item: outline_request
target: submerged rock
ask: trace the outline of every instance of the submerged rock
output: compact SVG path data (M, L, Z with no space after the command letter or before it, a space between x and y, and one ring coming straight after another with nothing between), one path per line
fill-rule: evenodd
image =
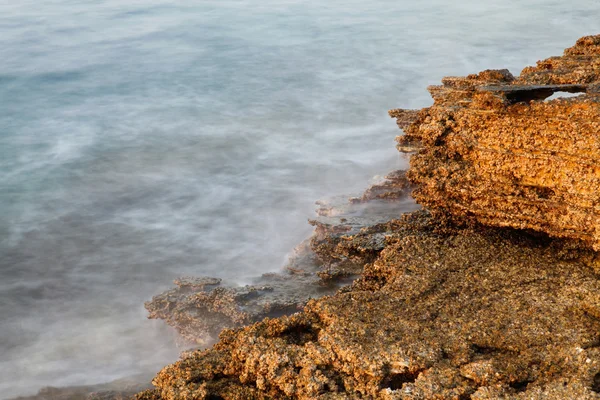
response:
M413 193L416 201L440 217L449 218L456 222L474 221L488 225L538 230L554 236L581 240L599 251L600 243L600 35L582 38L561 57L552 57L526 69L516 78L506 70L489 70L462 78L454 77L443 78L442 85L429 88L435 104L416 113L397 110L389 111L403 126L406 134L398 138L400 150L410 146L421 149L412 158L408 178L418 189ZM576 97L546 99L556 92L581 93ZM408 116L412 117L412 123L406 121Z
M310 299L334 293L341 285L350 283L352 278L360 274L365 263L373 261L384 246L383 241L384 233L394 230L388 221L399 216L402 211L409 211L417 207L409 196L411 186L406 179L404 171L395 171L372 187L359 198L341 198L318 202L318 217L310 222L316 227L314 236L296 247L287 265L281 272L265 274L255 279L253 284L241 287L211 277L185 277L175 281L177 287L154 297L145 304L150 318L163 319L180 333L185 345L208 346L215 340L223 329L245 326L268 317L275 317L300 311Z

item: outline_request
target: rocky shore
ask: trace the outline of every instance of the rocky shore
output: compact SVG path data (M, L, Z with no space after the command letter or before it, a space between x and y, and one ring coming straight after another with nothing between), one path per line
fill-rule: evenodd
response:
M373 261L384 246L384 232L392 232L389 221L396 218L399 204L406 210L419 208L409 196L412 187L403 171L395 171L357 198L338 198L318 202L317 217L309 222L316 228L313 236L298 246L281 272L265 274L255 279L252 285L240 287L212 277L186 277L175 281L177 287L154 297L145 305L151 318L163 319L180 333L184 345L205 346L211 345L223 329L241 327L261 320L291 314L302 310L310 299L334 294L342 285L348 284L361 273L365 264Z
M156 296L146 304L151 318L163 319L180 333L183 341L199 349L183 352L181 360L163 369L153 380L154 387L137 394L136 400L363 399L600 399L600 253L600 46L600 35L581 38L560 57L548 58L514 76L508 70L488 70L465 77L445 77L441 85L428 88L435 103L422 110L390 110L404 134L397 138L399 151L413 153L409 171L394 171L359 197L319 203L313 238L299 245L287 266L279 273L262 275L250 286L238 287L210 277L188 277L178 280L174 289ZM557 98L552 94L565 92L576 96Z
M303 309L291 315L271 316L273 309L256 303L282 288L225 289L228 307L218 307L206 297L218 298L201 285L190 291L189 284L180 284L171 297L174 306L164 306L164 294L147 305L155 317L164 318L189 337L208 330L191 328L195 317L186 312L167 313L191 302L189 292L201 300L200 311L226 315L219 341L211 348L186 353L182 360L163 369L153 381L155 388L136 395L138 400L222 399L600 399L600 259L595 250L599 249L600 159L600 36L583 37L561 57L554 57L527 68L517 78L506 70L489 70L463 78L445 78L442 85L429 88L435 104L423 110L391 110L405 134L398 139L400 151L415 152L408 173L393 172L389 180L347 204L347 209L322 205L311 245L314 269L289 267L282 280L307 279L322 288L341 278L359 276L351 284L319 299L307 290L290 304L274 308L287 313L294 308ZM400 215L398 204L407 200L409 191L425 209ZM546 99L556 92L582 93L577 97ZM250 306L247 300L249 292L256 293ZM368 222L361 216L371 213Z
M266 320L239 330L225 330L214 348L189 354L185 359L164 369L153 381L157 388L140 395L139 399L269 399L290 398L313 399L375 398L390 399L597 398L600 390L600 287L598 263L594 252L574 248L566 241L495 229L463 229L443 228L425 211L409 214L394 222L394 232L385 238L386 245L374 263L367 264L362 277L333 296L310 301L302 313Z
M180 334L180 344L182 348L205 348L214 344L222 330L229 328L239 328L269 318L292 314L302 310L311 299L335 294L341 287L349 285L362 271L365 264L373 261L385 246L385 235L393 232L395 226L392 221L398 214L398 206L407 211L421 208L409 197L413 186L407 181L405 171L394 171L369 188L362 196L353 198L341 197L317 202L317 217L309 221L315 228L314 234L295 248L286 265L279 273L270 273L257 277L251 285L241 287L214 277L183 277L175 281L175 288L155 296L145 304L151 318L162 319ZM17 398L12 400L124 400L151 386L147 376L135 376L105 384L62 388L48 387L41 390L37 395ZM182 352L182 358L191 355L194 351L189 350Z
M412 157L409 178L417 187L413 194L417 202L433 212L436 217L451 219L458 223L470 221L488 225L538 230L554 236L581 240L596 250L600 249L600 123L600 40L597 36L583 37L561 57L553 57L526 68L516 78L507 70L489 70L465 77L445 77L441 85L428 88L434 100L433 106L420 110L393 110L389 113L396 118L407 134L398 139L400 150L421 149ZM578 96L550 100L555 92Z

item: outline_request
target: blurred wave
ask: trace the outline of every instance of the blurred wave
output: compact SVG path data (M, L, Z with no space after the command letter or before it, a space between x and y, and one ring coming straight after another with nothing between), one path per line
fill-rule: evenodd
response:
M0 185L0 397L34 393L41 387L96 383L158 368L178 358L171 332L160 322L146 320L142 302L168 287L177 275L214 275L245 283L250 277L281 268L287 253L312 231L305 220L313 215L313 201L329 195L358 193L372 176L406 166L394 149L393 137L399 132L385 112L394 107L418 108L431 103L425 88L445 75L463 75L487 68L509 67L513 73L536 60L560 53L582 35L595 33L600 5L597 1L517 0L468 1L365 1L237 0L218 1L114 0L98 1L55 0L43 2L0 0Z

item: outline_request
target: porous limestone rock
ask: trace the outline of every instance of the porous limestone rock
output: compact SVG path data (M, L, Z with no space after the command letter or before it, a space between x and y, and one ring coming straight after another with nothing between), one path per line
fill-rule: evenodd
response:
M418 187L413 194L416 201L440 217L449 218L456 222L474 221L488 225L538 230L554 236L581 240L596 250L600 250L600 35L581 38L574 47L567 49L562 57L554 57L538 62L536 67L525 68L517 79L508 70L486 70L476 75L443 78L442 85L428 87L435 104L420 111L392 110L389 114L397 119L406 134L398 137L400 151L418 151L412 158L408 179ZM575 97L546 99L556 92L581 93Z
M256 278L251 285L239 286L208 277L185 277L175 281L177 287L155 296L145 304L151 318L164 320L179 332L185 346L207 346L213 343L223 329L245 326L268 317L275 317L300 311L310 299L334 293L342 284L348 284L359 274L366 263L372 262L383 248L384 232L390 232L395 228L388 222L399 215L402 209L408 211L417 207L409 195L412 188L406 179L404 171L395 171L366 191L361 197L349 199L344 197L318 202L317 219L310 221L316 228L313 237L305 241L295 249L287 265L281 272L265 274Z
M516 78L506 70L486 71L463 78L444 78L443 85L430 88L435 105L419 111L391 110L406 135L399 138L399 150L415 152L407 179L416 186L415 199L428 209L390 218L395 204L375 189L364 197L374 197L387 214L369 219L373 224L360 227L361 212L340 213L340 209L322 204L311 246L319 263L341 275L362 270L361 277L335 294L309 301L301 312L276 318L268 318L246 327L224 330L212 348L190 352L180 361L163 369L153 381L155 388L139 394L137 400L366 399L478 399L552 400L575 399L600 399L600 256L593 248L599 249L600 127L598 97L600 35L580 39L564 56L541 61ZM552 92L583 93L578 97L544 101ZM412 186L397 172L398 183L383 183L407 191ZM360 197L351 206L362 206Z

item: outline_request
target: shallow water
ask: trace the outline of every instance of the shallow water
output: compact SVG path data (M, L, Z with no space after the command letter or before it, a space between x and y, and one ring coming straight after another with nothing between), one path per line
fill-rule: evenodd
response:
M392 107L422 108L431 102L425 88L445 75L462 75L487 68L509 67L514 73L541 58L556 55L582 35L596 33L600 4L596 1L519 0L465 1L249 1L195 1L137 0L13 2L0 0L0 291L0 398L36 392L41 387L97 383L144 371L153 371L178 357L171 332L159 321L146 321L143 302L164 289L178 276L206 274L246 282L252 277L282 267L287 253L312 231L305 219L312 217L315 199L342 193L357 194L372 176L407 165L393 148L397 128L385 112Z

